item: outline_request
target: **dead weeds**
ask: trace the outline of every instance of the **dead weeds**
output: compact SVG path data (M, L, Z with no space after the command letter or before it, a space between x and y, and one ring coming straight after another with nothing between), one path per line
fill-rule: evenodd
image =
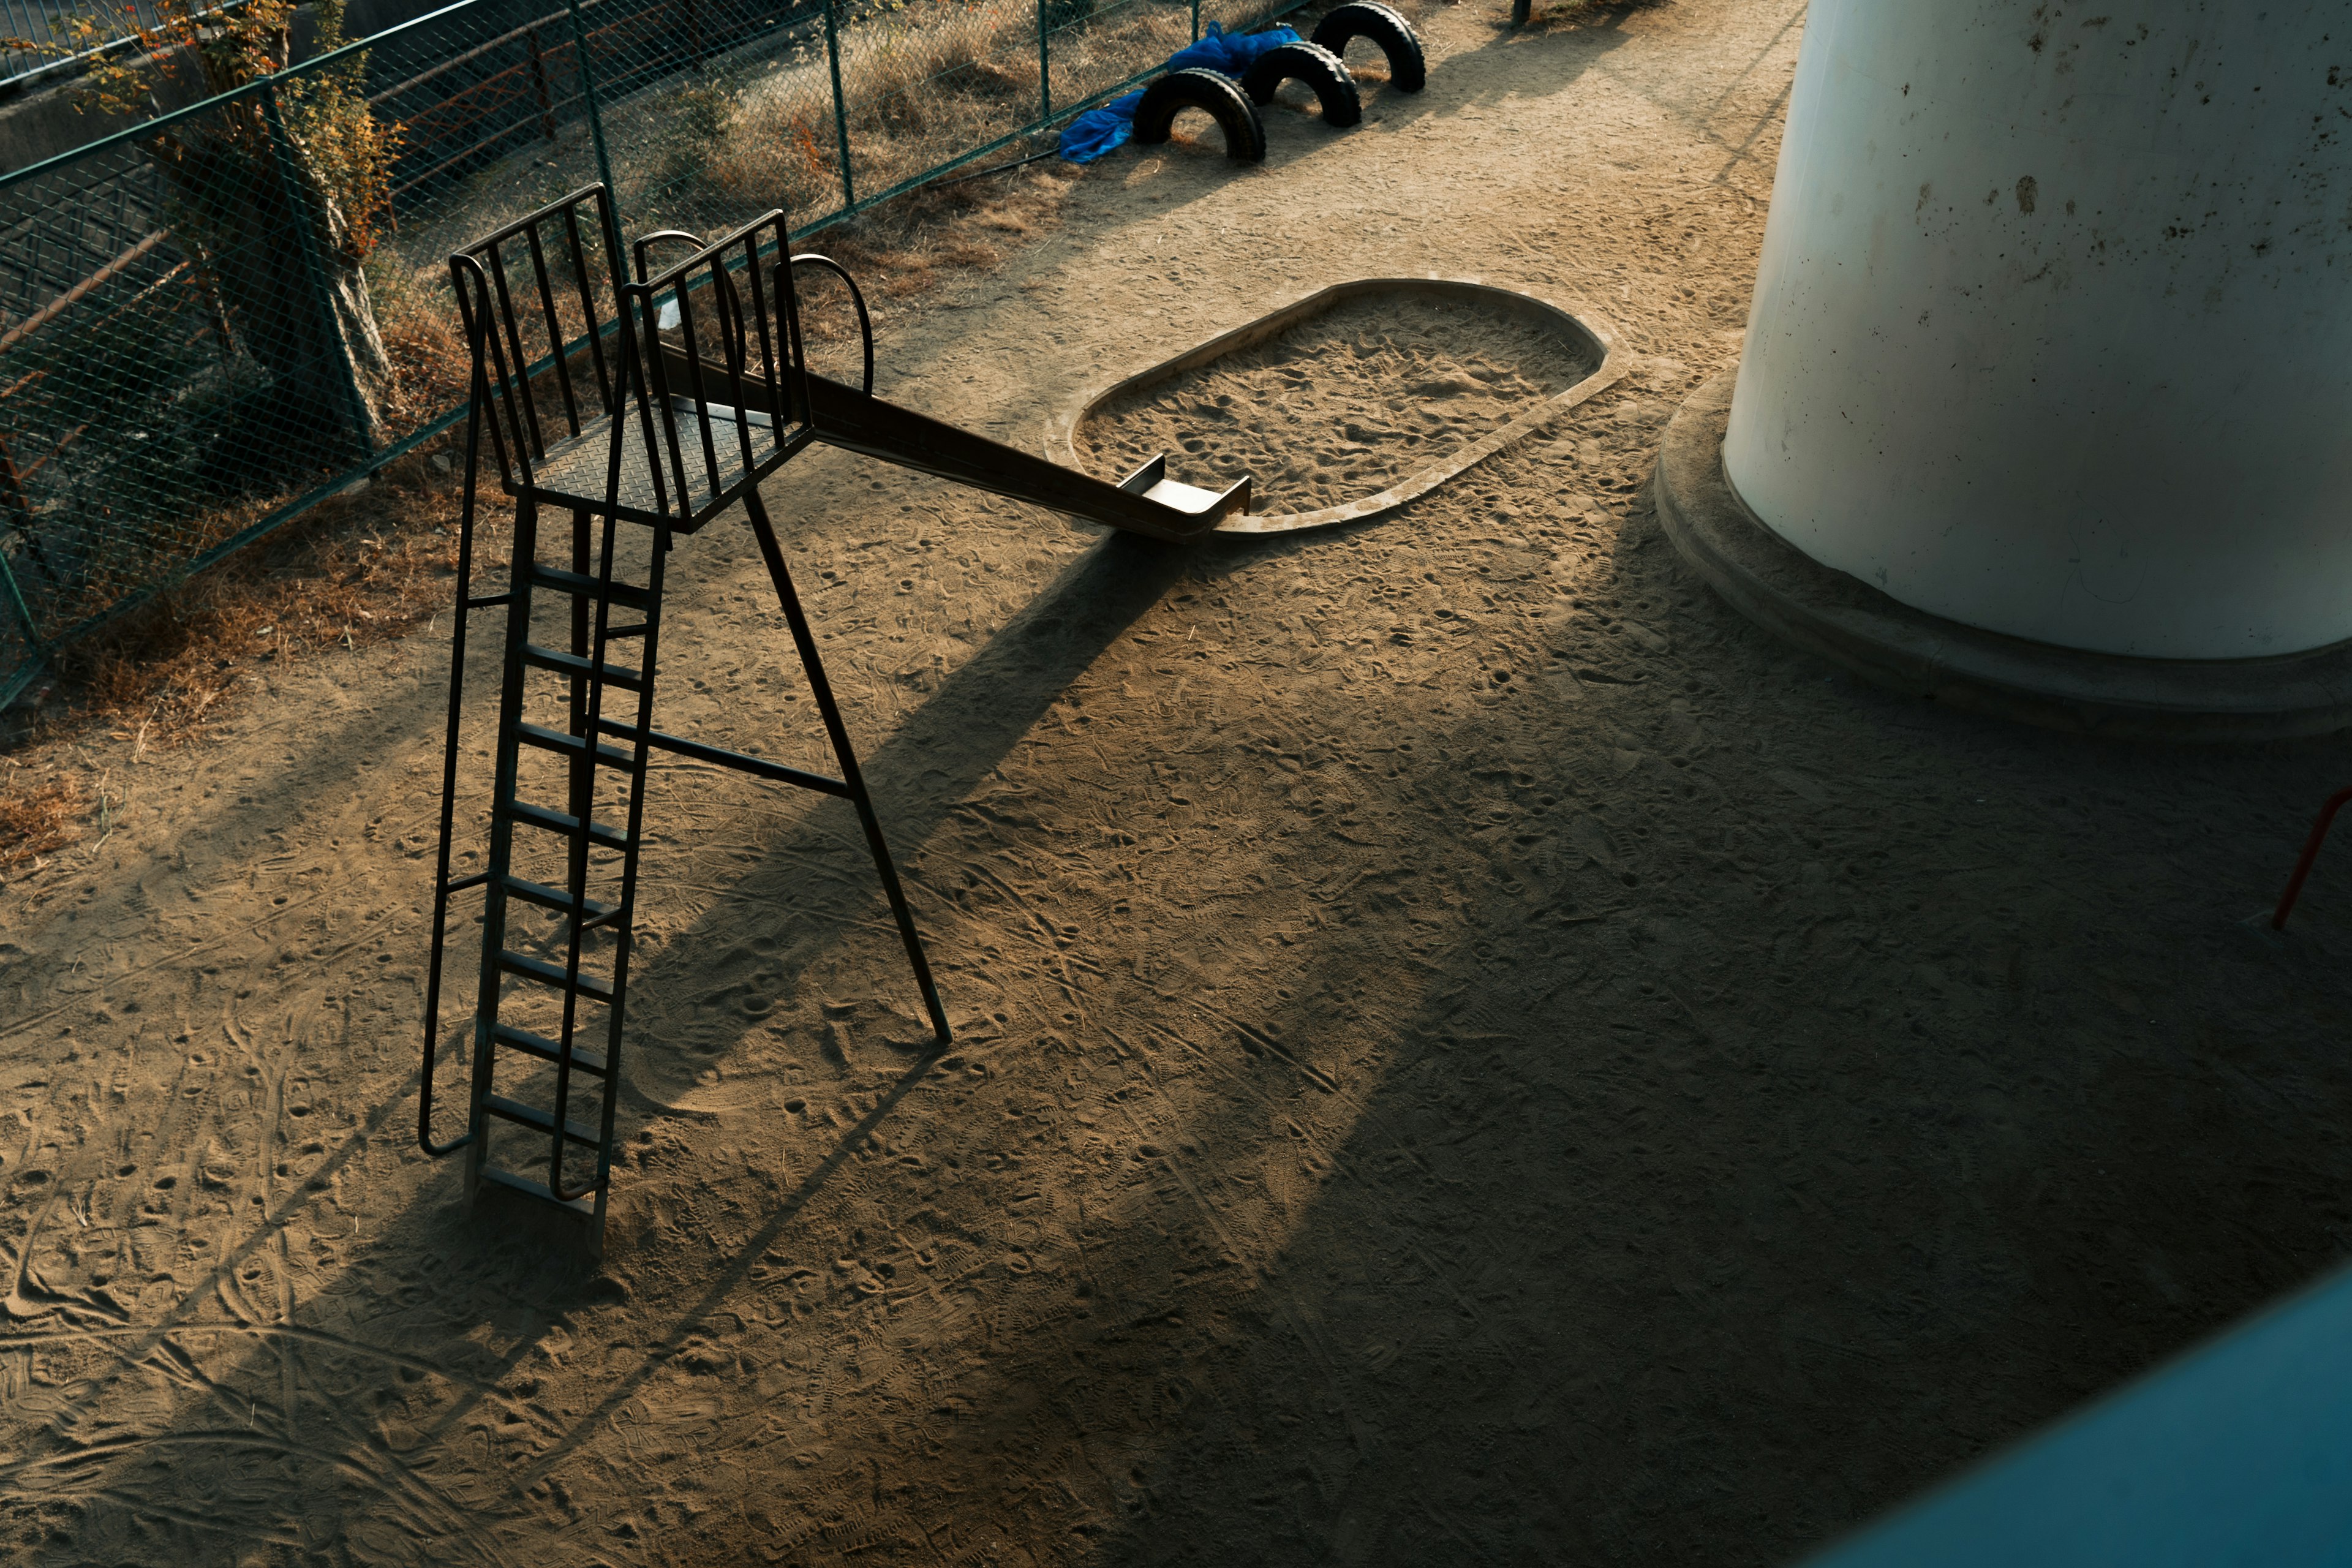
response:
M131 760L194 742L236 708L240 691L258 686L261 672L287 673L304 660L399 637L447 605L455 570L459 474L446 452L415 452L396 461L359 492L330 500L263 540L58 651L46 698L11 725L19 752L0 789L0 870L32 868L98 831L101 843L122 801L88 765L85 746L99 740L130 743ZM495 512L484 521L502 533L502 518Z
M21 778L30 769L10 768L8 784L0 790L0 872L30 863L38 870L44 858L79 841L90 806L79 778L71 773L51 773L34 784Z
M811 237L803 248L830 256L857 278L870 302L916 300L961 275L990 271L1003 265L1008 250L1034 240L1055 226L1064 199L1085 174L1078 166L1055 160L916 191L879 211L861 216ZM855 345L856 321L839 283L817 269L803 269L799 276L805 331L818 371L839 377L842 345ZM1008 163L1029 151L1016 144L1001 156Z

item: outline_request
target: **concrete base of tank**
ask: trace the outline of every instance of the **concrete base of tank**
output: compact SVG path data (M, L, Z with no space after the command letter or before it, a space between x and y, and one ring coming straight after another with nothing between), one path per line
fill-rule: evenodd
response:
M2060 647L1969 626L1910 608L1847 574L1819 564L1760 521L1743 503L1725 476L1720 456L1737 373L1728 371L1695 391L1667 427L1655 474L1661 522L1677 551L1717 593L1758 625L1881 686L1958 709L2050 728L2120 739L2207 742L2245 742L2320 735L2352 727L2352 640L2284 657L2207 661L2140 658Z

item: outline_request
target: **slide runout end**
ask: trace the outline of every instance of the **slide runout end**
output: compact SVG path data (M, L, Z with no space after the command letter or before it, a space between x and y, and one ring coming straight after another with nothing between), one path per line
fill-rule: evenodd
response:
M962 484L1093 521L1170 542L1186 541L1212 531L1220 520L1250 505L1253 486L1247 474L1221 493L1168 480L1164 453L1117 484L1032 455L814 374L807 377L815 439Z
M1219 520L1234 512L1247 512L1252 501L1252 476L1246 474L1221 493L1166 478L1167 455L1160 454L1118 482L1118 489L1190 517Z
M1224 491L1218 492L1163 479L1139 492L1146 500L1192 517L1220 519L1235 512L1247 512L1251 504L1252 477L1246 474Z

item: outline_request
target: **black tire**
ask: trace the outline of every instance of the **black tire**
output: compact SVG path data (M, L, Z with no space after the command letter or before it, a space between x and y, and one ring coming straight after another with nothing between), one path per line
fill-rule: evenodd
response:
M1163 76L1148 84L1134 117L1133 140L1143 145L1167 142L1174 115L1183 108L1198 108L1209 113L1223 132L1228 157L1236 162L1263 163L1266 153L1265 133L1255 108L1235 81L1215 71L1189 67Z
M1282 82L1294 79L1306 83L1318 98L1325 124L1336 129L1356 125L1361 119L1360 99L1355 82L1339 55L1314 43L1282 44L1259 55L1240 79L1244 91L1259 107L1270 103Z
M1373 0L1350 0L1328 14L1315 27L1312 43L1344 59L1346 43L1359 37L1370 39L1382 51L1388 61L1391 84L1400 91L1419 92L1426 84L1426 66L1423 46L1412 26L1396 11Z

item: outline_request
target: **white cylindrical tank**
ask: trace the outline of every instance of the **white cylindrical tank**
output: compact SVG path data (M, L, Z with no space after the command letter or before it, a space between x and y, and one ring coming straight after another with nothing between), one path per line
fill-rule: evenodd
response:
M2112 654L2200 659L2278 656L2352 638L2352 4L2307 0L1812 0L1801 47L1746 345L1723 452L1726 475L1758 518L1804 552L1933 616L2046 643Z

